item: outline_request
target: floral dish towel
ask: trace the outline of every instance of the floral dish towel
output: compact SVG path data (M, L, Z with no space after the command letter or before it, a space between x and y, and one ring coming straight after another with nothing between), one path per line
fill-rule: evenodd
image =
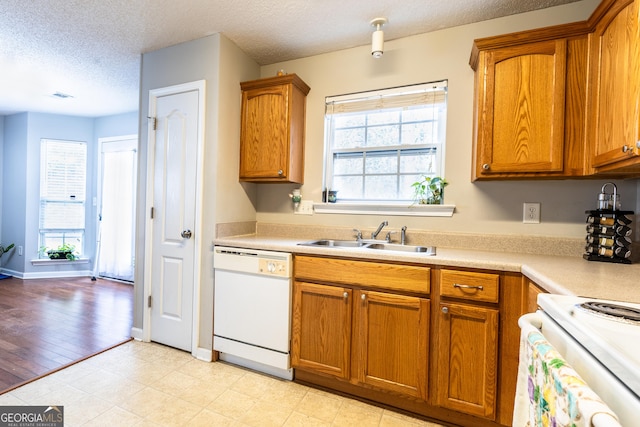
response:
M521 340L520 368L513 427L590 427L595 425L594 416L598 414L599 419L606 421L600 425L620 426L614 413L586 383L537 329L530 327L527 331L523 327ZM527 403L527 408L522 407L523 402Z

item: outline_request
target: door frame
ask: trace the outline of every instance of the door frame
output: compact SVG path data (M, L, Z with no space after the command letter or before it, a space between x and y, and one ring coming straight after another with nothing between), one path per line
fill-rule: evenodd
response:
M144 271L143 280L144 286L142 339L146 342L151 342L151 309L147 302L151 294L152 286L153 221L151 217L151 211L153 206L156 134L154 129L157 105L157 98L192 91L198 91L198 120L197 141L195 222L194 245L194 277L192 305L192 328L191 353L194 357L198 357L198 350L200 326L200 295L201 291L200 278L202 247L203 239L201 235L202 225L204 147L205 129L205 98L206 80L201 80L192 82L149 90L149 109L147 131L147 156L146 175L145 230Z

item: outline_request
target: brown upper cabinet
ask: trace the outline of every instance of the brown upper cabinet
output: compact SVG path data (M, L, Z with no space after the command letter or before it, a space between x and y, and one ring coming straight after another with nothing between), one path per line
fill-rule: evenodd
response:
M604 1L594 13L599 15L595 30L590 36L591 91L589 101L588 135L591 140L592 154L592 165L597 172L621 171L637 174L640 170L640 46L639 6L640 0Z
M286 75L245 82L241 82L242 97L240 159L239 180L250 182L262 182L303 183L304 173L304 149L306 96L311 88L295 74Z
M470 64L475 71L475 124L474 157L472 179L559 178L583 175L585 166L585 120L587 57L588 46L586 25L562 26L475 40Z
M475 73L474 134L472 180L551 178L572 178L608 175L624 178L640 174L640 117L638 103L640 99L640 33L638 29L638 0L604 0L593 13L590 20L474 40L470 63Z

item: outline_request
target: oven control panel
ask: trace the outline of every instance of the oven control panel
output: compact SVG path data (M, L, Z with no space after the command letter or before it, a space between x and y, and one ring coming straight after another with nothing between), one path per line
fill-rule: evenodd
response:
M282 260L267 259L261 258L259 260L259 273L264 274L275 276L288 277L290 276L289 265L291 264L286 261Z

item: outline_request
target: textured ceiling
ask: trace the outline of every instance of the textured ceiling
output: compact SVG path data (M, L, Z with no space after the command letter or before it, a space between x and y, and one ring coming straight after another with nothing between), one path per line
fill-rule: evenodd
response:
M24 111L47 112L85 116L101 116L137 110L140 54L219 32L224 34L258 63L262 65L369 44L371 35L370 19L380 16L388 18L389 24L384 27L386 41L445 28L573 2L578 0L401 0L182 0L0 0L0 115ZM73 98L62 100L51 96L56 92L71 94Z

